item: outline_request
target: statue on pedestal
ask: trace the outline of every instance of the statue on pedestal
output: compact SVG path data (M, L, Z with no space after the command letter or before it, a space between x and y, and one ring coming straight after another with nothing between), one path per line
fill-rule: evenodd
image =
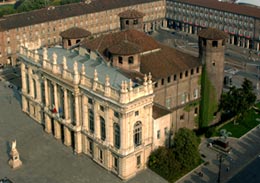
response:
M8 162L11 167L12 168L14 169L20 167L22 165L22 161L20 159L19 154L16 148L16 140L12 141L11 145L10 158L9 162Z

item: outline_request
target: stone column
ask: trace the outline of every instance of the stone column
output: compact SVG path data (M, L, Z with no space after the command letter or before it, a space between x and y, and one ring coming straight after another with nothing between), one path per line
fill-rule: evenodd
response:
M79 132L75 132L74 134L75 140L75 147L74 151L77 153L81 153L82 151L82 135L80 131Z
M124 133L126 132L126 128L127 118L125 114L123 114L121 119L120 120L120 148L123 149L127 149L128 147L126 141L127 141L126 138L129 134L128 135L129 131L128 133ZM133 142L133 139L129 138L131 139L127 139L131 141L132 140Z
M26 75L27 71L24 63L22 61L21 66L21 71L22 85L22 91L23 93L27 93L27 86L28 88L27 83L26 79L27 81Z
M105 112L104 116L105 120L105 123L106 127L105 125L106 135L106 140L108 144L113 144L113 142L111 138L111 134L112 135L114 134L110 132L113 131L113 124L109 123L110 122L109 117L109 107L107 106L106 105L105 109L104 113Z
M22 91L23 93L27 93L27 83L26 79L27 81L26 74L26 68L24 63L22 61L21 66L21 70L22 86ZM26 98L22 95L22 109L24 112L28 112L28 103Z
M257 42L256 45L256 50L259 51L260 45L259 47L259 42Z
M64 126L64 144L67 146L71 146L71 133L68 127Z
M234 45L234 35L231 35L231 44Z
M74 125L79 126L80 125L79 108L80 107L79 104L79 94L77 93L75 93L75 107L74 105L75 109L74 108L75 112L75 122L76 124Z
M68 122L69 114L68 99L67 89L64 89L64 115L66 122Z
M30 92L30 96L33 98L35 98L34 93L34 84L32 76L33 75L32 70L29 66L28 70L29 82Z
M189 33L192 34L192 25L189 25Z
M45 91L45 101L46 107L49 107L50 103L49 105L49 90L48 81L45 77L44 79Z
M36 83L36 87L37 97L37 101L41 103L42 102L42 98L41 95L42 97L41 83L39 76L37 76L37 79L35 83Z
M44 113L45 117L45 130L47 133L51 133L51 129L52 131L51 126L51 120L49 115L45 114Z
M168 26L167 20L163 20L163 27L165 28L169 27Z
M61 137L61 127L60 123L56 120L54 120L54 129L55 127L54 131L55 135L54 133L56 139L60 139Z
M55 133L55 137L56 139L60 139L61 137L61 126L59 122L55 119L54 122L54 126L55 130L54 128ZM59 108L58 101L58 97L57 84L55 83L53 83L54 89L54 104L57 111L57 113Z
M248 38L247 40L246 38L246 48L249 49L249 43L250 43Z
M98 112L98 105L96 101L93 101L94 109L93 113L94 115L94 123L95 127L94 125L95 131L95 136L98 138L100 138L100 120L98 114L97 116Z
M83 127L82 125L83 130L89 130L88 123L88 108L87 103L88 105L87 98L87 97L83 95L82 98L83 102L82 100L83 107L82 105L82 113Z

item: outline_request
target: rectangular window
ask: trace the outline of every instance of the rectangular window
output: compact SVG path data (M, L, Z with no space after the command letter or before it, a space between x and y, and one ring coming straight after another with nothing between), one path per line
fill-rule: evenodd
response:
M186 95L184 94L186 93L182 94L181 99L181 104L184 104L186 100Z
M91 133L94 133L94 115L93 110L89 109L88 111L89 115L89 129Z
M155 86L156 89L158 87L158 83L156 81Z
M93 154L93 141L89 139L89 147L88 147L90 155L91 154Z
M192 68L191 70L191 75L195 74L194 73L194 70Z
M92 105L93 104L93 100L90 98L88 98L88 103Z
M136 160L137 162L137 167L138 169L141 165L141 155L138 155Z
M198 89L194 89L193 95L194 99L197 99L198 97Z
M135 111L135 116L138 116L139 115L139 111Z
M199 67L197 67L196 71L197 69L197 73L199 73Z
M184 115L183 113L180 117L180 120L184 120Z
M176 73L174 76L174 81L178 80L177 79Z
M182 73L180 73L180 79L182 79Z
M185 77L189 76L188 75L188 71L185 71Z
M101 139L104 141L106 138L106 126L104 118L100 116L100 129Z
M114 112L114 117L119 118L119 113L115 111Z
M99 150L99 160L102 164L103 162L103 152L100 148Z
M170 75L167 79L168 83L172 82L171 81L171 79Z
M157 139L160 139L160 130L158 130L157 133Z
M104 112L104 106L100 105L100 110Z
M197 116L198 112L198 108L196 107L194 110L194 116Z
M118 157L114 156L114 159L113 166L115 170L118 170L119 162L119 161Z
M164 79L161 79L161 85L164 85Z

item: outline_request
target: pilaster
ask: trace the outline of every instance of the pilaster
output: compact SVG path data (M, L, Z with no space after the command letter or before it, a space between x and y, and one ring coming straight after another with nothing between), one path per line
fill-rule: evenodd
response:
M71 146L71 133L69 129L67 129L69 128L65 126L63 127L64 129L64 144L67 146Z
M75 142L75 147L74 151L77 153L81 153L82 151L82 136L81 132L74 132Z
M51 129L52 131L51 126L51 120L49 116L50 115L44 114L45 116L45 130L47 133L51 133Z

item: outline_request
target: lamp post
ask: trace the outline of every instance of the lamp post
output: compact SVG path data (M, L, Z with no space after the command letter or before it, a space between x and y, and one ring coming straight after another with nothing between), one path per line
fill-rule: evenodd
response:
M219 169L217 183L220 183L221 175L221 169L222 163L224 159L223 158L224 154L220 153L218 154L219 162Z

